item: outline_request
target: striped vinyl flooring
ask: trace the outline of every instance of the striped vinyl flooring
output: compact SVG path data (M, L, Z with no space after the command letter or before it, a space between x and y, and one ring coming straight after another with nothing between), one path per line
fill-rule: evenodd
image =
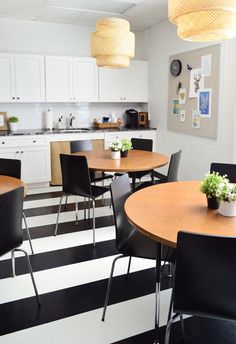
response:
M57 237L54 236L55 223L61 190L59 187L31 189L24 203L24 208L31 234L35 254L30 257L38 289L41 297L42 307L38 307L24 259L21 254L17 254L16 265L16 278L11 278L11 266L10 255L6 255L0 258L0 344L28 344L32 343L57 344L71 344L152 343L154 338L154 302L155 298L154 289L154 262L149 260L132 258L130 278L125 278L128 262L126 258L118 261L115 271L110 301L105 322L101 321L102 310L112 261L118 253L115 247L115 233L113 215L110 206L109 192L105 196L104 202L100 199L96 201L96 249L92 245L92 221L83 219L84 209L83 199L79 199L79 223L75 226L74 198L69 196L67 208L63 207ZM187 343L216 344L220 343L229 344L236 343L236 325L227 322L208 320L192 317L185 320L187 339ZM167 278L167 269L163 271L161 298L161 333L160 344L163 344L172 280ZM173 327L171 342L177 344L183 342L178 321ZM30 253L29 245L26 239L22 245Z

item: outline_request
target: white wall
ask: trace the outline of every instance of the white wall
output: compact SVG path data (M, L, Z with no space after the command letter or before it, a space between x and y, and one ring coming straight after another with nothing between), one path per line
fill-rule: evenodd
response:
M79 56L86 57L90 56L90 33L95 30L95 27L42 22L0 18L0 52L11 52L50 55L56 55ZM20 119L20 128L35 129L40 128L44 126L44 112L49 108L53 110L55 123L60 114L66 116L71 112L77 116L77 122L79 126L89 126L93 120L94 117L103 116L115 111L116 115L120 117L126 108L135 107L138 111L141 107L136 104L73 104L69 103L61 104L13 104L5 103L1 105L0 111L8 111L8 116L17 115ZM136 48L135 59L146 59L148 46L146 39L146 32L136 32Z
M209 170L211 161L222 162L231 162L236 159L235 111L236 95L236 39L234 39L222 44L222 53L220 77L220 100L218 118L218 136L216 140L196 137L172 132L167 130L167 114L168 92L169 62L169 56L175 54L205 46L207 44L199 44L178 39L176 33L176 27L172 25L169 22L165 21L150 29L150 44L149 67L150 79L149 94L150 98L149 109L151 116L151 125L158 128L158 140L157 145L158 151L169 154L182 148L182 155L179 178L183 180L200 179Z

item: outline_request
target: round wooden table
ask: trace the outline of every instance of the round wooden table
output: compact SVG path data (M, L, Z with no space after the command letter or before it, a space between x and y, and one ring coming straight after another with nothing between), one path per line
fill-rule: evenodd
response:
M178 232L182 230L186 231L213 235L232 236L236 236L236 217L225 217L219 214L217 210L212 210L207 208L207 203L206 196L199 191L200 181L186 181L180 182L167 183L153 186L140 190L129 197L125 204L125 211L131 223L144 234L161 243L174 247L176 246Z
M27 187L25 183L19 179L8 176L2 175L0 175L0 194L10 191L18 187L23 186L24 188L24 195L26 195L27 189Z
M89 169L98 171L117 172L134 172L150 170L164 166L168 163L168 157L159 153L139 150L132 150L128 152L128 157L115 160L111 159L111 154L110 150L102 150L100 151L87 151L83 152L73 153L73 155L81 155L86 156L88 163Z

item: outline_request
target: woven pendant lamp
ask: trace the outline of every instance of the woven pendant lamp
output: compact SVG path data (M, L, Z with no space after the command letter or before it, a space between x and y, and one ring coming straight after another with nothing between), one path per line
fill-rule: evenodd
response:
M236 0L168 0L168 15L170 21L178 26L178 36L183 39L191 41L200 41L202 42L228 39L236 36Z
M134 34L130 30L130 26L129 22L123 19L117 18L105 18L97 21L96 26L96 32L91 33L91 55L96 58L96 62L98 67L102 67L123 68L128 67L130 63L130 58L134 57L135 43L135 38Z

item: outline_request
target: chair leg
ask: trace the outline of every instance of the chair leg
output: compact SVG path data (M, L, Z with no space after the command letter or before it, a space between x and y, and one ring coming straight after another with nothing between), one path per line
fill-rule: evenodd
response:
M12 277L15 277L16 276L15 269L15 256L14 251L15 250L11 251L11 255L12 269Z
M130 269L132 256L129 257L128 267L126 275L126 278L127 280L129 275Z
M32 254L34 254L32 243L30 234L27 223L25 214L23 211L22 214L25 226L26 231L30 246Z
M102 194L102 203L104 206L104 194ZM104 187L104 178L102 181L102 187ZM101 174L104 175L104 172Z
M168 265L168 275L167 275L170 279L172 276L172 266L170 262Z
M95 248L95 201L93 198L92 202L93 208L93 245Z
M113 260L111 270L109 279L106 293L105 301L103 311L102 317L102 321L105 321L106 310L108 305L110 295L112 280L113 275L116 261L121 258L125 257L127 256L121 255L120 255Z
M65 209L67 209L68 195L66 195L65 204Z
M170 320L172 312L173 302L173 289L172 287L171 295L170 304L168 313L168 317L167 322Z
M13 251L19 251L24 253L26 258L27 263L29 272L30 274L33 286L36 296L38 303L39 307L41 304L40 299L39 297L37 288L34 277L31 264L28 256L27 252L22 249L16 249Z
M79 197L75 196L75 207L76 221L76 225L78 225L78 217L79 219L78 212L78 198Z
M86 199L84 196L84 221L86 218Z
M162 246L160 243L156 242L156 258L155 277L156 281L155 298L155 338L154 342L155 344L159 343L159 334L160 328L159 330L160 314L160 294L161 274L161 264L162 250Z
M183 314L180 314L181 328L183 340L185 343L186 338L185 331L184 323Z
M169 344L170 333L171 327L175 319L181 315L178 313L176 314L172 317L170 319L168 322L166 329L165 340L164 344Z
M58 211L57 217L55 230L54 235L56 236L57 235L59 220L59 216L61 211L62 201L62 200L64 196L63 194L60 198L60 201Z

